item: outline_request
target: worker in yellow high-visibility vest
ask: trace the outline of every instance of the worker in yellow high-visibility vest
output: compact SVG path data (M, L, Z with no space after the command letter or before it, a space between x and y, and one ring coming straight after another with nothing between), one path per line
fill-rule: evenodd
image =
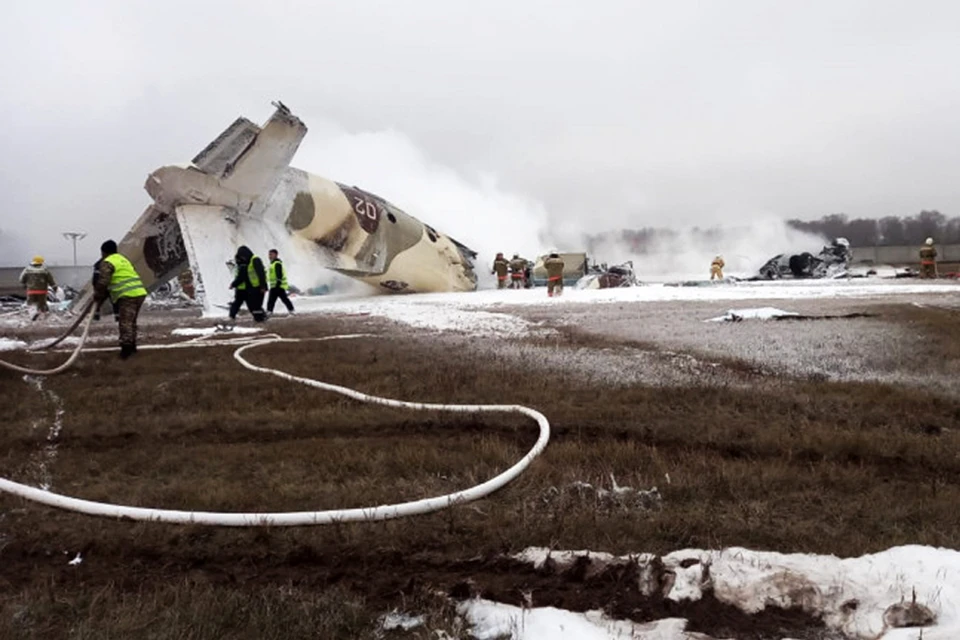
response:
M269 287L267 310L268 315L272 314L277 300L281 300L287 309L288 313L294 315L294 307L288 296L287 292L289 288L287 273L276 249L272 249L268 252L269 262L269 266L267 272L267 276Z
M119 323L120 358L125 359L137 352L137 319L148 292L144 286L138 273L130 261L118 251L117 242L108 239L101 246L102 259L100 263L99 272L94 292L94 309L98 309L104 300L109 296L113 304Z
M260 322L266 320L266 314L262 306L267 289L267 277L262 260L251 251L247 246L243 245L238 248L235 258L236 268L234 281L230 284L230 288L235 290L235 297L230 306L229 315L231 321L235 319L242 305L246 304L255 321Z

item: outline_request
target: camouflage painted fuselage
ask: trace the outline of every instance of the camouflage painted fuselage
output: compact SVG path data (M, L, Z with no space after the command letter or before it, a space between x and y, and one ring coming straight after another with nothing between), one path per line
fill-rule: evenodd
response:
M470 291L477 287L473 261L475 253L377 196L356 187L349 187L312 174L303 173L307 188L298 190L291 204L286 224L292 233L332 252L339 262L331 268L387 291L410 292Z
M289 166L308 128L281 103L270 119L261 127L241 117L197 155L189 166L164 166L149 175L145 187L154 201L120 242L120 251L130 258L151 292L189 267L193 273L198 295L208 306L224 295L222 281L235 248L244 243L260 254L276 247L306 283L320 271L328 268L374 286L381 292L440 292L475 290L474 252L375 195L352 186L343 185Z

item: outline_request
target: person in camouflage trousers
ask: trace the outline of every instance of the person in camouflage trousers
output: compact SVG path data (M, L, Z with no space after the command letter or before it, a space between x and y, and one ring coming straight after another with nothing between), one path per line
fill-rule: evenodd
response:
M509 262L504 258L503 253L497 253L496 257L493 263L492 273L496 274L498 283L498 289L506 288L509 275Z
M116 241L108 240L101 245L102 258L94 293L94 310L98 309L107 296L111 299L119 322L120 359L127 359L137 351L137 321L139 313L147 295L147 291L131 262L124 256L119 253Z
M919 252L921 271L921 278L927 279L936 277L936 262L937 252L932 238L927 238L924 247L921 248Z
M565 263L555 251L550 253L548 258L543 262L547 272L547 292L549 297L558 296L562 295L563 289L563 274Z
M44 258L38 255L34 257L30 265L23 270L19 279L20 284L25 287L27 305L36 307L37 311L31 319L36 320L42 315L47 314L49 310L47 302L49 288L56 288L56 284L52 275L44 265Z

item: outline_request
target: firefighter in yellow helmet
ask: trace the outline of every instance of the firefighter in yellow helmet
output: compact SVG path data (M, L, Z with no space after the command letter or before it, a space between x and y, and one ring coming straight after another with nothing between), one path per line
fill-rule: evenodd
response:
M509 263L505 258L502 252L496 254L491 273L495 273L497 277L498 289L506 288L509 275Z
M36 307L37 311L31 319L36 321L41 315L45 315L48 311L47 297L49 289L57 286L51 273L44 265L44 258L38 255L33 258L31 264L22 271L19 280L20 284L25 287L27 305Z
M711 282L715 279L723 280L723 268L725 267L725 263L721 255L717 255L714 259L711 265L710 272L711 277L710 278Z
M926 238L925 246L920 249L919 253L921 269L921 278L936 278L936 262L937 252L932 238Z
M544 262L544 266L547 272L547 290L549 297L558 296L562 295L563 291L563 279L564 261L559 256L556 250L552 251Z
M94 309L98 309L104 300L109 296L114 307L119 323L120 359L127 359L137 351L137 317L148 293L139 275L130 261L118 251L116 241L108 240L101 245L102 259L100 263L99 272L94 291Z

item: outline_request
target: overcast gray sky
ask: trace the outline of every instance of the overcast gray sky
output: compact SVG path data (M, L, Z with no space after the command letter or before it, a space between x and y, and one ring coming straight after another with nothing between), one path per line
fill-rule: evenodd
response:
M121 236L150 201L141 187L148 172L162 165L187 161L239 114L260 122L271 114L270 100L281 99L311 128L295 164L334 179L351 180L404 206L431 206L429 197L404 192L403 185L441 174L475 197L507 198L511 215L551 221L555 228L689 225L765 217L815 217L832 211L860 215L912 214L926 207L960 215L960 79L960 2L860 0L667 2L538 0L276 1L16 0L5 3L0 29L0 230L0 263L16 265L38 251L59 262L71 255L61 230L88 231L80 259L91 262L103 236ZM383 163L409 161L412 153L430 171L380 187L376 178L420 169ZM370 163L325 153L350 147L359 140ZM377 152L379 138L392 150L399 139L408 153Z

